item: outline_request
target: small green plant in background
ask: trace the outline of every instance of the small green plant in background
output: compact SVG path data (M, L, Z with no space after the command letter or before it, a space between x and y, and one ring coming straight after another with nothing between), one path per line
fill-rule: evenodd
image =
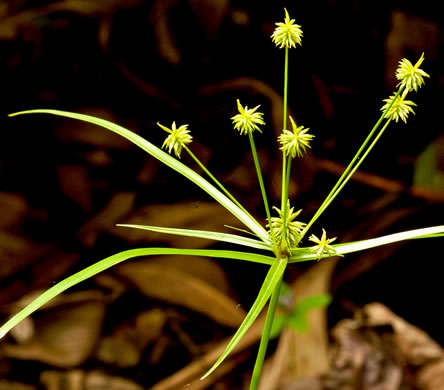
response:
M325 307L331 302L332 298L329 294L314 294L303 298L295 303L293 293L290 286L284 282L282 282L278 303L281 310L275 314L270 333L270 338L272 339L278 336L282 331L284 327L289 327L299 332L303 333L307 332L309 328L308 313L312 310Z
M39 113L56 115L88 122L105 128L126 138L166 165L175 170L200 187L236 217L247 229L237 229L250 236L198 230L135 225L119 225L125 227L143 229L155 232L214 240L244 246L244 251L205 249L150 248L131 249L106 258L67 278L49 289L3 325L0 329L0 338L13 327L51 299L72 286L114 265L131 258L154 255L194 255L254 262L269 265L269 270L255 301L244 320L223 353L203 377L210 375L230 353L268 303L268 310L250 386L252 390L257 388L264 359L270 337L275 336L287 325L302 331L308 328L306 315L309 310L327 305L330 300L329 296L312 296L300 301L286 314L274 316L279 300L283 274L289 263L324 259L408 239L439 237L444 236L444 225L408 231L367 240L347 243L334 243L336 238L328 238L325 229L319 237L312 233L307 240L311 243L306 246L301 245L310 228L336 197L367 156L392 121L406 121L415 104L405 98L412 91L417 91L422 85L427 74L419 68L424 59L423 54L414 65L405 58L400 63L396 75L399 82L396 93L384 100L383 113L340 178L312 218L306 223L297 220L300 210L292 206L288 197L289 180L293 160L304 156L314 136L287 115L287 106L289 63L289 51L302 43L302 31L285 9L285 21L278 24L271 38L276 46L284 50L283 132L277 140L282 151L282 187L280 207L269 205L254 140L256 131L261 132L260 126L264 125L264 119L257 106L251 109L237 101L238 114L232 118L234 128L243 136L248 136L264 205L266 223L254 218L208 170L188 147L193 140L187 125L176 126L174 121L170 128L159 123L158 126L169 134L161 147L167 149L167 153L128 129L102 119L82 114L46 109L25 111L12 114L10 116ZM187 152L208 178L204 178L179 160L182 152ZM267 254L259 254L256 250L262 250ZM170 156L173 150L177 158ZM287 128L288 118L291 126ZM274 217L270 214L275 209Z

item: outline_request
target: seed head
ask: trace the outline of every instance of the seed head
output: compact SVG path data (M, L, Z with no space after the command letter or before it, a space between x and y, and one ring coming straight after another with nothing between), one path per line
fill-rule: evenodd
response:
M276 23L277 26L271 37L273 42L280 48L285 48L283 47L292 48L292 47L296 48L296 44L301 45L301 40L303 33L300 27L301 26L294 23L295 21L294 19L290 19L289 14L285 8L285 21L283 24L282 22Z
M396 72L396 78L401 81L398 84L406 93L415 90L415 93L424 83L424 77L431 77L419 67L422 63L424 59L424 52L420 58L414 66L409 60L403 58L399 63L398 68Z
M332 256L337 255L335 248L333 248L330 244L337 239L336 238L327 239L325 229L323 229L322 228L323 232L321 239L317 238L316 236L312 234L309 238L309 240L315 243L316 245L310 248L312 251L316 252L316 255L318 260L325 256L325 255L329 255Z
M292 117L290 115L290 120L292 125L293 131L283 130L283 132L278 138L278 140L282 145L281 149L293 158L297 156L302 157L306 151L306 147L311 148L309 142L315 137L307 132L309 128L304 129L304 127L302 126L297 127Z
M290 203L288 200L287 207L287 216L286 221L287 229L285 234L286 238L287 247L289 248L296 247L299 240L299 236L303 229L306 224L295 220L302 210L294 212L294 207L290 208ZM271 223L277 242L280 243L282 238L282 232L284 228L283 221L283 214L282 210L276 207L272 207L279 213L279 217L271 217ZM267 226L271 232L270 226L268 224Z
M405 100L405 96L404 94L398 97L388 111L385 116L388 120L389 118L395 120L397 123L400 118L405 124L409 113L415 113L411 106L416 106L416 104L409 100ZM389 99L382 100L386 103L381 109L381 111L385 111L390 105L395 97L393 94Z
M165 140L162 146L162 148L168 149L168 151L171 155L172 150L174 150L176 157L180 158L181 153L183 146L192 142L192 137L189 133L191 131L187 129L189 125L182 125L178 129L173 121L171 129L164 126L159 123L156 124L170 134L168 136Z
M239 130L241 135L246 134L255 130L261 131L257 125L264 125L265 123L262 118L263 114L255 111L261 106L259 105L252 109L249 109L247 106L243 107L240 103L239 99L237 99L237 105L239 113L231 118L234 125L234 129Z

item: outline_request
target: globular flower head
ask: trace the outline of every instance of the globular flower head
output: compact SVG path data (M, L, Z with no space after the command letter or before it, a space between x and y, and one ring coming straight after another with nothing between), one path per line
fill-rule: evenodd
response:
M330 245L330 244L336 240L336 236L335 238L328 239L326 236L326 232L324 228L323 231L322 237L320 239L314 235L312 234L309 238L309 240L315 243L316 245L310 248L313 252L316 252L316 256L318 260L325 256L328 255L332 256L337 255L335 248Z
M257 125L264 125L265 123L262 118L263 114L255 111L260 107L259 105L252 109L249 109L247 106L243 107L238 98L237 102L237 106L240 113L231 118L234 125L234 129L239 130L241 135L251 133L255 130L261 131Z
M303 33L300 27L301 26L294 23L295 21L294 19L290 19L289 14L285 8L285 21L283 24L282 22L276 23L277 26L271 37L273 42L280 48L290 48L294 47L295 48L297 44L301 45L301 40Z
M296 247L299 241L299 236L306 224L295 220L302 210L294 212L294 207L290 208L290 202L288 201L286 210L287 214L286 219L286 234L285 232L287 248ZM271 227L267 225L271 234L271 229L272 227L276 239L279 244L281 242L283 229L285 228L283 222L283 211L277 207L273 207L278 213L280 217L271 217Z
M158 123L156 124L164 130L169 133L168 137L165 140L161 148L167 148L170 155L173 149L176 155L179 159L180 157L183 146L192 142L192 136L189 134L188 125L183 125L176 129L176 123L173 121L171 129Z
M405 100L405 95L399 96L397 98L391 106L391 104L395 96L393 95L388 99L382 100L386 103L381 109L381 111L385 111L389 106L390 108L385 115L385 118L389 118L395 120L397 123L400 118L405 124L409 113L415 113L411 106L417 106L413 101Z
M415 90L415 93L424 83L424 77L431 77L419 67L422 63L424 59L424 52L420 58L414 66L410 61L406 59L402 59L399 63L398 68L396 72L396 78L401 81L397 85L404 89L405 93Z
M278 137L278 141L282 144L281 150L285 151L287 155L291 155L292 159L297 156L302 157L305 152L307 147L310 148L309 142L315 137L307 132L309 128L304 129L304 127L302 126L297 127L292 117L290 115L290 120L292 125L293 131L283 130L283 133Z

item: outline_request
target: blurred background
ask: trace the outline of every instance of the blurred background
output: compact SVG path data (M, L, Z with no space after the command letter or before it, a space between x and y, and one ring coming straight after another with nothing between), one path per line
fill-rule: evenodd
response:
M276 23L284 20L284 6L304 32L302 46L290 51L288 112L316 137L306 158L295 161L290 188L291 205L302 209L301 220L310 219L379 117L382 103L396 88L395 69L404 56L414 64L424 51L423 68L430 76L421 90L408 96L418 105L405 123L393 123L352 181L312 229L319 236L323 228L340 243L443 223L444 209L443 30L439 2L335 0L268 2L216 0L75 0L46 1L0 0L0 133L0 313L3 320L55 282L118 251L145 246L160 246L229 248L218 244L115 227L118 222L230 232L224 225L241 226L202 191L125 140L101 128L69 119L40 115L9 118L7 114L26 109L49 108L95 115L127 127L160 147L166 135L156 124L188 124L194 139L190 148L254 215L266 222L248 141L232 129L230 118L236 114L236 98L249 107L260 105L267 126L255 137L271 203L280 204L280 154L275 140L282 130L283 51L275 47L270 38ZM190 384L189 389L245 389L253 366L257 337L231 360L231 364L206 383L194 381L206 370L182 375L180 369L217 349L218 343L233 333L256 296L267 270L265 266L222 260L166 257L132 260L73 288L18 327L0 343L0 389L178 389ZM341 388L337 382L324 380L329 367L335 367L326 352L328 345L339 341L330 332L345 318L352 318L366 303L381 302L407 321L420 328L440 345L444 345L442 307L443 239L404 243L314 264L291 265L285 279L299 295L330 293L333 302L313 316L310 327L323 337L305 338L309 364L285 372L286 383L274 382L263 389L290 389L296 378L325 375L317 388ZM412 366L404 360L395 360L404 379ZM200 172L191 159L183 154L182 161ZM178 384L164 382L179 374ZM277 340L269 351L281 351ZM270 372L277 368L270 355ZM355 383L345 375L344 383Z

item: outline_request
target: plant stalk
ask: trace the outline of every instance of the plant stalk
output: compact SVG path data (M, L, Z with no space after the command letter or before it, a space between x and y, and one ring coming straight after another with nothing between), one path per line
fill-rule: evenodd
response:
M282 282L282 278L281 278L272 294L268 309L266 318L261 338L259 349L257 356L251 380L249 390L257 390L263 365L270 336L270 333L276 310L278 302L280 290Z
M288 93L288 62L289 54L288 47L286 47L285 50L284 78L284 83L283 106L283 129L287 130L287 115ZM285 188L286 182L286 165L287 167L286 158L286 154L284 150L282 154L283 161L282 170L282 193L281 206L281 210L285 211L285 208L287 203L287 199L284 199Z
M268 222L270 229L273 246L276 252L277 246L276 240L274 230L272 227L270 210L266 193L262 175L260 165L258 158L253 136L252 132L248 132L250 143L257 175L262 195Z
M331 202L345 185L344 181L347 182L368 154L368 153L383 133L388 124L387 122L381 131L361 158L361 154L376 132L390 109L403 90L401 87L396 93L394 98L391 103L382 114L353 158L333 188L327 196L313 217L301 233L300 238L301 239L313 224L325 210Z
M199 159L192 152L186 145L183 145L183 147L187 152L199 166L210 178L224 193L227 197L228 197L243 211L252 219L254 219L251 215L234 197L211 173Z

